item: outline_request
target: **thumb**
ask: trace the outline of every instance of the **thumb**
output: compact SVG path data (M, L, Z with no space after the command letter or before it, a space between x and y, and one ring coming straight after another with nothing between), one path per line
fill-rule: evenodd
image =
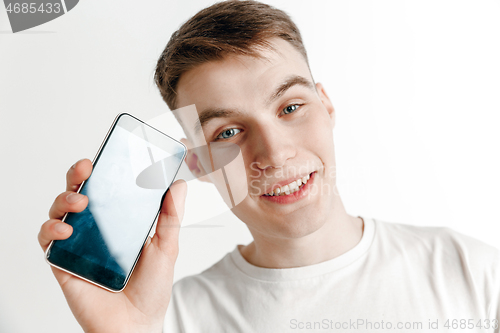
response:
M157 224L156 231L152 241L161 251L173 257L174 260L177 256L178 250L178 240L181 222L183 218L184 212L185 201L187 193L187 184L184 180L180 179L172 184L168 190L163 201Z

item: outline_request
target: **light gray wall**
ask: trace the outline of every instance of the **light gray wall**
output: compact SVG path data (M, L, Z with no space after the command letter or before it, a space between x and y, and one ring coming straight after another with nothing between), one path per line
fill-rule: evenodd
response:
M499 247L500 224L498 212L500 178L499 135L500 87L500 5L498 1L329 1L268 1L289 12L302 30L315 79L324 84L336 109L335 137L339 187L348 213L390 221L424 225L445 225ZM11 34L4 7L0 8L0 143L1 150L0 203L2 220L0 224L0 332L79 332L80 328L73 317L37 243L37 234L56 195L64 190L66 169L83 156L92 159L116 113L127 111L152 123L168 119L166 106L161 99L153 82L154 66L171 33L186 19L212 1L108 1L86 0L62 17L23 33ZM203 200L210 218L205 224L222 226L214 228L184 228L181 233L181 253L177 264L176 279L198 272L212 264L237 244L250 242L249 232L229 211L210 209L212 188L190 182L185 225L197 223L204 217L195 213L193 207ZM180 133L171 122L163 121L172 133Z

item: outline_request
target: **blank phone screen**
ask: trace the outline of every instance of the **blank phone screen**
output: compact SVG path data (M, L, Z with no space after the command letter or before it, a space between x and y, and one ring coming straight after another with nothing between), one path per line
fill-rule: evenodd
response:
M66 240L54 241L47 258L53 264L113 290L121 290L126 283L159 211L163 196L173 180L184 158L186 150L182 144L127 114L122 114L117 120L94 163L92 174L79 191L88 197L89 203L86 209L79 213L69 213L64 221L73 226L73 235Z

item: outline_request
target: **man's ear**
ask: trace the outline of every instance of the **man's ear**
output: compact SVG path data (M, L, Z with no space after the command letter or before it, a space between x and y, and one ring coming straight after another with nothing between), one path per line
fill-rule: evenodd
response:
M332 121L332 129L335 125L335 111L333 105L324 88L322 84L320 83L316 83L316 89L320 98L321 101L329 114Z
M211 183L210 179L206 173L197 155L192 150L193 146L191 142L185 138L181 138L180 142L181 141L188 149L185 159L186 164L192 173L198 180Z

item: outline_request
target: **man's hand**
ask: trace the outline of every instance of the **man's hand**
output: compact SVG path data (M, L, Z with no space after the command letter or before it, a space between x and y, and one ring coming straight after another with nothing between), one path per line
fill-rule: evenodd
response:
M119 293L112 293L56 268L51 267L54 275L59 283L74 315L85 332L161 332L164 318L171 295L174 266L178 253L178 239L180 227L184 212L184 206L187 189L187 183L182 180L176 180L168 191L163 202L154 237L147 241L133 273L124 291ZM52 240L68 239L72 233L72 227L60 220L68 212L82 212L88 204L88 198L76 192L80 184L90 176L92 169L92 164L88 158L77 162L67 173L67 190L56 198L49 212L49 220L42 225L38 238L41 247L45 251Z

